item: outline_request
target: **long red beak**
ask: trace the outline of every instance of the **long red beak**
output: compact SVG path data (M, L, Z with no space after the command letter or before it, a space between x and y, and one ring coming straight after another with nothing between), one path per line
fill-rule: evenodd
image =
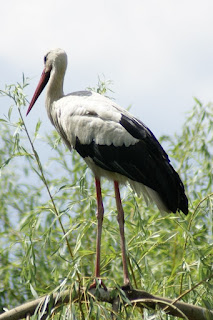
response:
M40 80L34 94L29 106L28 110L27 111L26 116L28 115L39 96L45 87L50 77L50 72L51 70L47 72L45 72L45 69L42 73Z

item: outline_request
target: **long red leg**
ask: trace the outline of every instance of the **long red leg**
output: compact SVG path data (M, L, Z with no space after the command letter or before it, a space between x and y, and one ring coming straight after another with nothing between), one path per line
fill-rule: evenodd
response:
M99 179L97 178L95 178L96 187L97 203L97 230L96 249L96 256L95 273L95 277L98 278L100 277L100 259L101 245L101 241L102 227L104 211L102 197L101 188L101 184Z
M117 218L119 225L120 232L121 246L122 257L123 267L124 282L124 286L128 286L130 283L129 277L127 264L126 249L125 241L124 228L124 213L121 201L120 193L119 189L119 185L117 181L114 181L115 196L117 208L118 213Z

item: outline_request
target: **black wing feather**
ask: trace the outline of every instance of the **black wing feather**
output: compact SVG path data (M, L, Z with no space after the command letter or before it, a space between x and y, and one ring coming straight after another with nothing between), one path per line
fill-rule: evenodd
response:
M130 118L123 114L119 123L134 137L140 141L135 144L127 147L124 145L116 147L113 144L109 146L105 145L97 145L94 139L89 145L81 144L77 137L75 148L80 155L84 158L89 157L93 160L96 165L106 170L118 173L123 175L134 181L140 182L154 190L157 191L167 208L173 212L180 210L187 214L188 212L188 201L184 191L184 187L179 176L172 166L166 153L150 130L141 122L134 118Z

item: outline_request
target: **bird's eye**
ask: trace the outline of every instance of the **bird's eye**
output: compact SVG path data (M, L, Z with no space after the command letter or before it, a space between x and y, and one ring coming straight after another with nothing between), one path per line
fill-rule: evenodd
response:
M48 57L48 56L50 52L48 52L44 57L44 64L46 64Z
M46 63L47 59L47 55L45 55L44 58L44 65Z

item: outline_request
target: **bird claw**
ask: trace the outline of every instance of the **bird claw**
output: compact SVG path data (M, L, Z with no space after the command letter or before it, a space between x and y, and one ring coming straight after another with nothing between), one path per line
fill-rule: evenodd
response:
M89 289L98 288L99 287L103 287L104 290L107 291L107 288L104 283L101 279L94 279L93 283L90 285Z

